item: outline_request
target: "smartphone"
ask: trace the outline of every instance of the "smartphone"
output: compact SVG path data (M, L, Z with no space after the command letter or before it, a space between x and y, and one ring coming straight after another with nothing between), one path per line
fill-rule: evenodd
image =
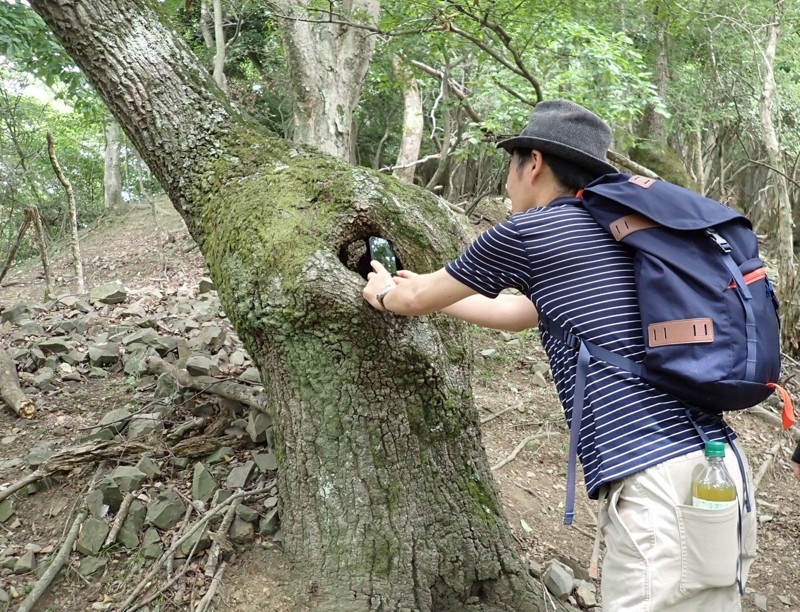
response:
M398 267L397 264L397 258L391 242L381 237L371 236L368 240L370 255L371 259L381 263L392 276L396 275Z

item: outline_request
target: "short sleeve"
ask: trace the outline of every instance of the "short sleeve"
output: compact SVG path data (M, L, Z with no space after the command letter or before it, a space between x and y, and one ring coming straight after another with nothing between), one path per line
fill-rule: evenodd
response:
M511 219L490 228L480 235L460 257L447 265L446 270L452 277L485 296L495 298L503 289L512 288L527 294L530 285L531 271L529 261L519 233Z

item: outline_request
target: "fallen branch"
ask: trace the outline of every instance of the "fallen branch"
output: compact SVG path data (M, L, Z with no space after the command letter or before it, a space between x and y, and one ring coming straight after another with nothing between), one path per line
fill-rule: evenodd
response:
M482 419L481 418L480 424L482 425L487 423L496 418L518 407L519 406L510 406L505 408Z
M238 402L261 412L267 413L266 398L264 394L249 387L229 380L219 380L206 376L193 376L186 371L175 366L155 356L145 358L145 365L148 371L155 374L167 373L182 387L208 392Z
M753 484L754 492L758 490L760 483L764 476L771 466L781 446L780 442L774 445L766 454L766 457L762 463L753 479Z
M35 471L0 491L0 502L15 492L32 483L57 472L70 470L77 466L90 461L108 458L118 459L128 454L141 454L154 451L152 444L146 444L139 442L99 441L90 442L63 450L43 462Z
M521 442L517 446L507 457L495 465L491 467L492 472L499 469L514 460L519 453L529 442L547 435L544 433L539 433L527 437Z
M120 506L108 535L104 543L104 548L114 543L122 527L131 505L135 498L135 494L129 491L125 496Z
M0 396L7 405L21 418L32 419L36 411L36 406L33 401L29 399L21 389L17 375L15 365L4 349L0 346Z
M234 519L236 511L241 502L236 502L230 506L223 519L213 538L214 542L210 551L204 572L206 576L210 577L216 575L217 565L222 548L219 542L221 538L227 539L227 533Z
M195 612L205 612L208 608L216 593L223 573L227 565L227 562L223 562L219 567L214 576L208 590L195 609Z
M70 555L73 545L79 534L80 529L88 514L88 509L84 507L80 510L73 523L60 549L41 577L36 583L26 598L18 609L18 612L31 612L44 592L48 587L65 563Z

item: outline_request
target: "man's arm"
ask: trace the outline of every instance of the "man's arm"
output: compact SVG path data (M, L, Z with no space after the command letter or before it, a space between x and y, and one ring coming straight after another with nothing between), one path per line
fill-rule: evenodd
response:
M379 263L373 262L374 272L369 275L369 281L363 292L364 297L373 307L404 315L422 315L437 311L486 327L511 331L519 331L538 325L538 312L526 296L501 295L494 299L478 294L471 288L452 277L444 268L434 273L419 275L406 270L401 271L393 279ZM376 298L382 292L384 296L382 307Z

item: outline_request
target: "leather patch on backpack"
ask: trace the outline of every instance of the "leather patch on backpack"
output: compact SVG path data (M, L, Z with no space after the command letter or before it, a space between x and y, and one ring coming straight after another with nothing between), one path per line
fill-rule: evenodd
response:
M696 318L692 319L665 321L648 325L648 347L654 347L676 345L682 344L709 343L714 341L714 326L711 318Z
M658 226L659 224L644 216L639 214L631 214L617 219L610 224L609 231L616 240L620 241L628 235L637 231Z
M634 175L630 177L629 182L643 188L647 188L651 187L655 183L657 179L655 179L639 175Z

